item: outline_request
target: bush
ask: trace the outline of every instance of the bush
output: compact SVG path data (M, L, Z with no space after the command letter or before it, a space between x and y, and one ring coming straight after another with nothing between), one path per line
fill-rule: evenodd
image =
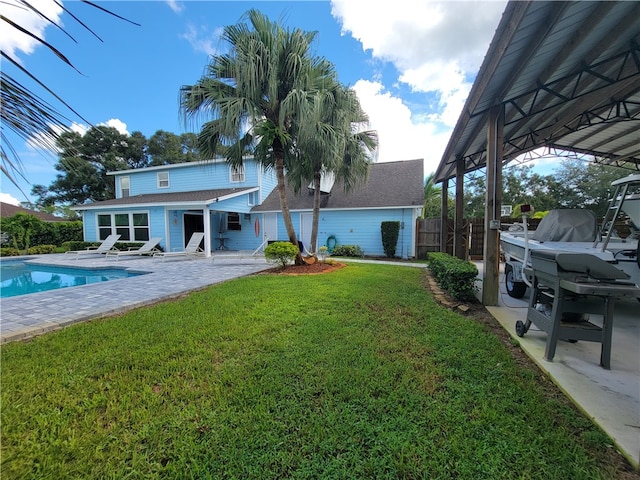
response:
M64 251L69 251L84 250L92 246L97 246L100 244L95 242L75 241L67 241L61 245Z
M4 247L0 248L0 256L4 257L7 256L17 256L21 255L20 251L17 249L13 247Z
M29 255L44 254L49 254L54 253L56 249L56 245L40 245L32 247L31 247L27 250L27 254Z
M267 246L264 251L266 259L271 262L279 264L283 269L296 258L300 250L298 247L289 242L274 242Z
M334 248L332 255L336 256L351 257L363 257L364 253L360 246L356 245L339 245Z
M464 301L475 300L476 287L475 284L478 274L477 268L473 263L459 259L448 254L439 252L431 252L428 256L428 265L430 270L440 286L458 300Z
M395 257L396 248L399 236L400 225L400 221L383 221L381 224L381 233L383 249L387 257L391 258Z

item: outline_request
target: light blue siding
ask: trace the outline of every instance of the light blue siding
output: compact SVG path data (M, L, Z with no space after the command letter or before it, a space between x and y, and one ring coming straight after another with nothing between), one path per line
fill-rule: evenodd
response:
M416 255L413 249L414 241L413 235L415 219L414 209L377 209L375 210L321 210L318 227L318 247L327 244L327 239L331 236L335 237L338 245L359 245L366 256L385 256L381 236L381 222L386 221L401 221L401 227L395 256L405 258ZM278 240L289 241L281 214L278 214ZM301 212L292 212L292 221L297 237L301 236L300 230Z

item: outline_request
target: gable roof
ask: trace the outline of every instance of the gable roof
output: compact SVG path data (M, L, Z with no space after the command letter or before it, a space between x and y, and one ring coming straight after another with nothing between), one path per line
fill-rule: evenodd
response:
M46 213L27 209L20 206L13 205L8 203L0 202L0 216L4 218L13 216L18 213L24 213L32 215L44 221L66 221L66 219L59 217Z
M72 210L81 210L100 209L107 207L134 206L137 207L154 205L171 206L169 205L194 206L202 206L221 201L254 191L258 191L258 187L249 187L247 188L234 188L214 189L183 192L162 193L144 194L114 199L73 207Z
M336 181L329 195L323 195L320 208L327 209L349 209L415 207L421 207L424 202L424 163L422 159L379 163L371 164L367 181L364 185L357 186L348 191L344 191L344 185L342 181ZM313 195L311 190L304 189L295 195L289 186L286 193L290 210L311 210L313 206ZM261 205L252 208L252 212L281 211L278 192L275 188Z

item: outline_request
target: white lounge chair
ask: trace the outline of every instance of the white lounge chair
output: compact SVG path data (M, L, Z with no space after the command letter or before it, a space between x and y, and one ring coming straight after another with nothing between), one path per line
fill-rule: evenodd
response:
M106 252L106 258L115 257L117 261L121 256L133 256L150 255L161 252L156 248L162 239L163 238L158 237L151 239L138 248L131 247L127 250L114 250Z
M191 238L186 246L184 250L180 251L164 252L158 252L154 253L154 258L158 257L163 259L167 258L183 256L194 257L202 255L204 251L199 246L204 236L204 232L196 232L192 234Z
M112 234L107 237L99 246L95 247L88 247L87 249L83 250L68 251L64 254L71 254L76 255L76 258L86 254L104 254L111 251L115 250L114 246L120 237L120 234Z

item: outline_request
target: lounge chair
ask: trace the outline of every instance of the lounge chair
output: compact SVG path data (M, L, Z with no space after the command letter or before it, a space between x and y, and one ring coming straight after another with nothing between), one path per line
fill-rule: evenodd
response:
M139 248L131 247L127 250L119 251L121 250L114 250L106 252L106 258L112 257L116 257L116 261L122 256L131 256L152 255L156 253L160 252L160 250L156 248L162 239L163 238L158 237L151 239L145 243Z
M194 257L199 256L203 254L203 250L199 246L201 242L204 237L204 233L200 232L196 232L192 234L191 238L186 246L184 250L180 251L164 252L157 252L153 254L154 258L163 258L163 262L165 258L177 257L181 256Z
M76 258L86 254L105 254L108 252L116 250L114 246L120 237L120 234L112 234L107 237L99 246L95 247L88 247L87 249L83 250L68 251L64 254L71 254L76 255Z

